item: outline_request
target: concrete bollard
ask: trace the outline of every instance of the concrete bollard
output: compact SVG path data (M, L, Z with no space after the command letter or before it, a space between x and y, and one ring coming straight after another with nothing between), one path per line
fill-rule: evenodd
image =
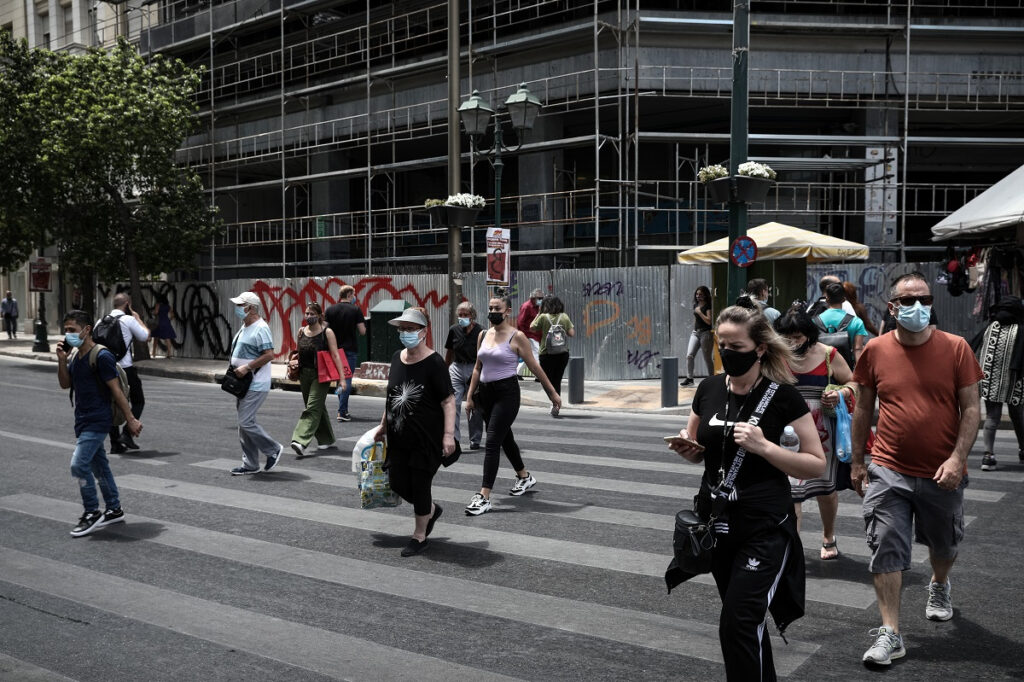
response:
M571 404L580 404L584 402L584 357L570 357L568 363L568 402Z
M660 362L661 364L661 407L674 407L678 405L678 358L674 357L662 357Z

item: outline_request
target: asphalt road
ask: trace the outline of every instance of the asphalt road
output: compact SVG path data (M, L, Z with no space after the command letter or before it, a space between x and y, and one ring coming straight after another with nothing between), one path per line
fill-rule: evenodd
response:
M231 399L215 385L145 377L142 451L111 459L128 522L76 540L67 534L81 513L80 497L67 469L74 440L72 410L50 364L0 357L0 680L486 680L723 680L717 635L719 599L710 580L695 580L666 595L662 574L669 560L673 514L689 502L700 473L666 449L661 437L679 429L682 417L577 411L557 421L541 409L523 408L515 426L528 467L540 483L520 499L506 495L514 474L503 461L490 513L471 519L461 511L479 485L482 453L469 453L435 478L435 497L446 509L423 556L399 557L412 526L411 507L361 512L348 460L354 440L380 418L382 399L352 397L352 423L337 424L338 447L299 461L289 455L273 473L234 478L226 472L240 460ZM878 622L856 495L843 492L838 525L840 560L823 564L817 557L821 525L809 504L804 533L808 575L807 616L787 630L788 646L773 635L778 672L788 679L1021 679L1024 675L1024 620L1020 609L1024 466L1018 464L1012 432L1000 431L997 452L1002 468L995 472L979 472L980 451L972 458L966 541L952 578L955 619L937 624L923 618L928 574L924 549L916 546L914 567L905 575L902 626L909 654L888 672L868 672L859 661ZM276 439L287 442L301 407L298 394L272 391L260 419Z

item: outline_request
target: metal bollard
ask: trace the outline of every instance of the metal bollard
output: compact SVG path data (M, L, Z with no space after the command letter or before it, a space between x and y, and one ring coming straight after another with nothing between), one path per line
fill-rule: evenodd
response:
M568 363L568 402L571 404L580 404L584 402L584 357L570 357Z
M674 407L678 405L678 358L674 357L661 357L661 407Z

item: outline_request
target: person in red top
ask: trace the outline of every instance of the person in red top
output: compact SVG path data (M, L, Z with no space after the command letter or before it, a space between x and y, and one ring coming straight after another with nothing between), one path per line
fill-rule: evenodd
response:
M965 339L941 331L929 326L932 299L925 276L916 272L899 277L890 292L889 309L899 324L894 332L871 340L865 347L854 371L853 381L861 386L852 423L851 483L862 497L867 541L873 552L870 566L883 625L870 633L876 640L863 656L865 665L886 665L905 654L899 623L902 571L910 568L912 539L927 545L933 572L925 614L929 620L946 621L952 618L949 575L963 534L963 490L966 485L966 459L977 435L980 417L978 384L984 375ZM864 454L877 396L880 409L871 464L865 467Z
M540 304L544 296L543 292L540 288L536 288L531 292L530 299L523 303L519 310L516 322L517 329L521 332L529 339L535 359L539 360L541 334L539 330L531 329L531 325L534 319L540 313Z

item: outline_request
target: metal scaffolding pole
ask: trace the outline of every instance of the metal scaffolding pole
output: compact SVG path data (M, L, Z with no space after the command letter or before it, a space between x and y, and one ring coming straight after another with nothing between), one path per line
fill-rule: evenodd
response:
M460 173L461 158L458 108L460 103L460 75L459 0L448 0L448 190L450 195L459 193L461 185ZM450 324L455 324L457 319L457 308L462 298L462 275L461 226L449 224L448 231L449 310Z

